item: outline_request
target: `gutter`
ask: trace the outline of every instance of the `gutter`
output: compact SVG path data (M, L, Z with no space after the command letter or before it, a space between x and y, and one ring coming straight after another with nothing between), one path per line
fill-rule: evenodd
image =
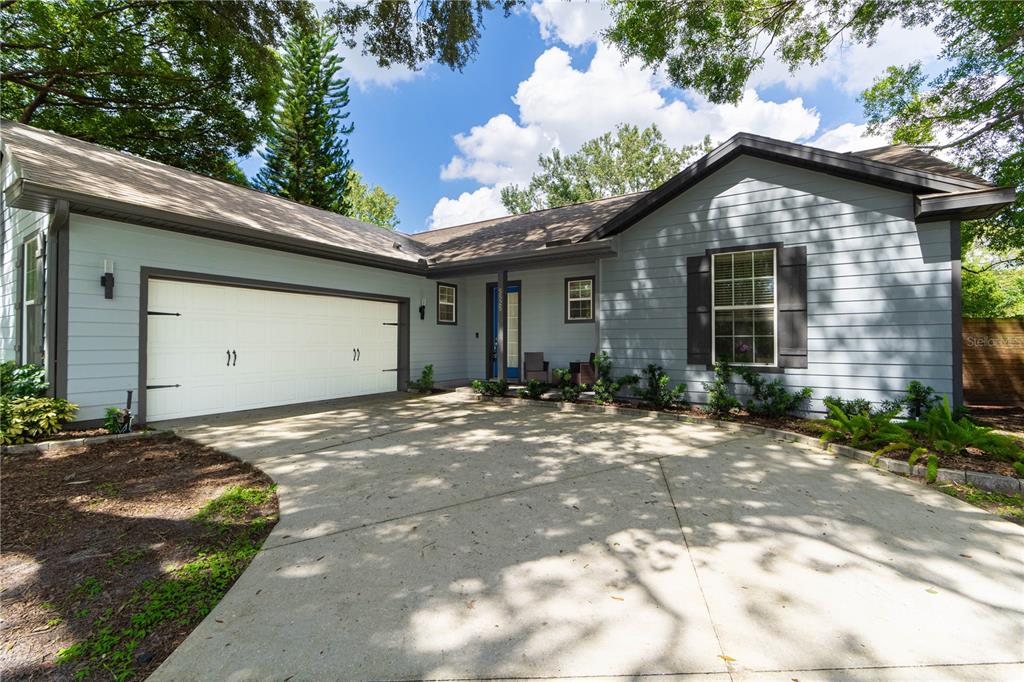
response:
M549 246L542 249L485 256L446 262L432 263L428 265L428 277L432 278L479 273L492 273L499 269L508 270L534 268L552 264L563 264L592 261L597 258L610 257L618 254L613 240L600 240L602 241L578 242L566 245Z
M950 193L919 195L914 198L915 218L918 222L923 222L953 219L976 219L990 217L1006 206L1014 202L1017 196L1015 189L1011 187L997 187Z

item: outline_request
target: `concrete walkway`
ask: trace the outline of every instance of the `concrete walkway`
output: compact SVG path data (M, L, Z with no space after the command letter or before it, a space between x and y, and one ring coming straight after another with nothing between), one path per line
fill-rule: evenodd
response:
M708 680L1024 680L1024 529L920 485L808 447L696 425L642 418L553 411L536 405L463 402L451 394L426 398L395 396L337 404L301 414L280 410L182 427L180 433L235 454L265 470L279 485L281 520L248 570L213 612L154 674L151 680L633 679L648 676Z

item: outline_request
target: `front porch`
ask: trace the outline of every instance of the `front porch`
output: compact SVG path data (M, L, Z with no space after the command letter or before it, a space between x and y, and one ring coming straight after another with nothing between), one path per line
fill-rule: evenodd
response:
M599 314L598 288L600 261L591 260L562 266L474 273L458 277L437 278L437 324L463 327L458 335L463 342L462 349L438 349L442 356L457 353L462 357L449 356L451 361L464 367L463 379L437 382L439 386L450 388L467 385L473 379L505 378L511 383L526 383L525 358L527 353L542 353L550 374L555 368L569 368L571 363L588 361L599 345Z

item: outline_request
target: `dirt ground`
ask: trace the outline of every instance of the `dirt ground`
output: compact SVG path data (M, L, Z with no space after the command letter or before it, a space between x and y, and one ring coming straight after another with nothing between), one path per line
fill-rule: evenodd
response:
M214 528L193 518L202 506L232 486L270 486L267 476L221 452L172 436L163 435L151 438L76 447L28 455L4 455L0 475L3 551L0 561L0 595L3 601L0 675L5 679L68 679L83 666L54 664L59 650L95 635L99 621L117 632L126 626L145 581L166 578L171 570L196 559L196 548L210 546L210 533L229 538L233 529L225 525ZM156 667L194 627L195 623L168 622L148 634L133 652L135 674L141 677ZM268 517L260 543L276 520L277 498L271 493L267 502L247 516ZM88 678L111 679L94 668Z
M1004 431L1015 433L1024 437L1024 406L997 406L969 405L971 417L978 423Z

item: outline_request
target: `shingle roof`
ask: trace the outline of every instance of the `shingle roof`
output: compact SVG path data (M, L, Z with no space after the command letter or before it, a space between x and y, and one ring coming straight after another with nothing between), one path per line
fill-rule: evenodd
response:
M352 254L364 254L387 267L420 271L423 259L438 266L478 258L551 252L547 247L598 239L622 230L742 152L856 178L866 177L916 192L924 190L943 193L992 188L990 183L913 147L898 145L842 154L747 134L738 134L654 190L407 235L104 147L3 119L0 123L0 138L20 164L24 180L44 189L60 190L85 205L92 199L157 214L243 229L273 248L330 250L340 258L362 262ZM289 245L276 245L287 239Z
M68 191L165 211L181 216L219 221L255 230L416 263L418 245L403 234L332 213L105 147L3 119L0 135L20 165L24 179ZM395 242L402 244L402 249L394 247Z
M561 244L574 242L622 211L647 193L639 192L523 214L497 218L479 222L427 231L411 235L414 240L423 245L430 262L444 262L539 249L554 243Z
M959 178L986 187L995 187L995 185L933 155L927 153L913 146L904 144L898 144L852 152L852 155L906 168Z

